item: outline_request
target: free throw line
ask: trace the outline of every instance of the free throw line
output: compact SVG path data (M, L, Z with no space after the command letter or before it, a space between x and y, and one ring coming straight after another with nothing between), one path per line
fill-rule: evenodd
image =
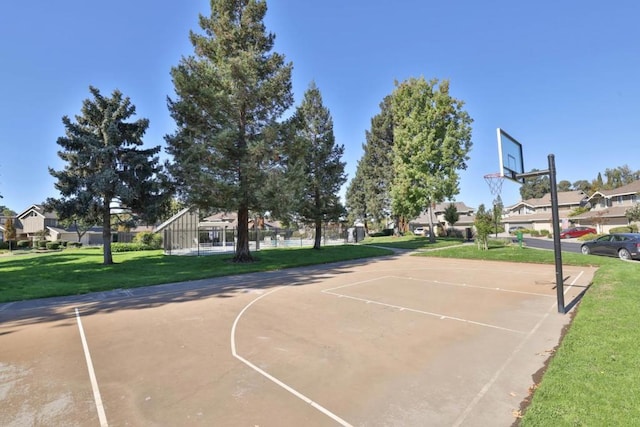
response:
M88 346L83 328L79 311L76 307L75 312L84 352L93 393L99 420L101 427L108 427L108 425L104 408L97 382Z

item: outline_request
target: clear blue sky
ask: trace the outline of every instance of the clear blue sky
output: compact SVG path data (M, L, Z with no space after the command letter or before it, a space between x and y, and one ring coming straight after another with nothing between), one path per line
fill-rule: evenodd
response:
M609 2L582 0L523 2L432 1L332 0L316 1L268 0L267 29L276 35L276 50L294 63L293 84L297 106L312 79L316 82L333 117L336 142L344 145L348 176L352 179L371 118L379 112L379 102L394 90L394 81L415 77L450 79L452 95L465 101L467 110L473 119L473 147L468 169L462 173L461 192L455 199L475 208L494 200L482 176L499 170L495 129L500 126L524 144L525 169L547 169L547 154L555 154L559 180L593 179L606 169L626 165L635 170L640 169L640 148L637 125L640 114L640 24L640 3L632 0ZM106 2L32 0L1 2L0 11L0 169L0 204L19 212L56 194L48 168L62 169L56 139L64 133L61 117L78 115L83 100L89 97L88 85L94 85L107 95L117 88L132 99L139 117L149 117L151 124L145 139L147 145L164 145L163 136L175 129L166 106L166 98L174 94L168 70L193 51L187 37L190 29L197 30L198 13L209 14L209 1L113 0ZM518 185L505 181L502 198L506 205L519 201Z

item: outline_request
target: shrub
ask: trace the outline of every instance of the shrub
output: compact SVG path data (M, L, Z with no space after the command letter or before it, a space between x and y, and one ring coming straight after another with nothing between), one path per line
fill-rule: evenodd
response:
M381 237L392 236L394 231L393 229L382 229L384 230L373 233L370 233L369 236L372 237Z
M634 233L638 232L638 229L637 224L630 224L632 225L625 226L615 227L610 230L610 233Z
M539 237L540 236L540 232L537 230L530 230L530 232L531 236L535 237Z
M60 243L56 241L49 241L51 242L46 242L46 248L49 250L56 250L60 248Z
M47 241L45 240L40 240L36 242L35 247L37 247L39 249L43 249L47 248Z
M68 242L67 245L67 247L76 248L78 248L82 246L82 243L80 242Z
M17 248L24 249L28 248L30 247L32 242L29 240L18 240L16 244Z
M0 250L9 249L9 242L7 241L0 241Z
M586 241L593 240L598 237L600 236L597 234L590 233L579 237L577 240L582 241Z
M447 233L448 237L463 238L464 238L463 231L459 229L454 228L450 228Z
M549 230L548 230L542 229L544 230L540 230L540 234L543 236L548 236L550 234Z
M111 249L113 253L121 252L140 251L156 249L150 246L140 243L116 243L111 243Z
M145 231L146 232L141 232L135 235L133 239L133 243L136 243L148 246L152 249L158 249L162 247L162 236L156 233Z

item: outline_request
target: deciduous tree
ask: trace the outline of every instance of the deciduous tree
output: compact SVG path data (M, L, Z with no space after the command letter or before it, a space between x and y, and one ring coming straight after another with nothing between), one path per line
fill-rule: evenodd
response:
M544 197L543 196L550 192L550 179L548 175L541 175L529 178L526 178L524 183L521 185L519 190L522 200L525 200ZM538 169L533 169L529 172L538 172Z
M449 92L449 81L411 79L397 84L393 94L392 105L394 124L394 176L391 190L393 211L399 216L414 218L426 209L447 199L451 200L459 191L459 170L466 169L471 142L471 126L472 120L467 112L463 110L464 102L453 98ZM430 233L430 240L435 240L435 233ZM432 220L429 229L434 230Z
M572 190L572 185L570 181L566 180L562 180L557 183L557 191L560 192L567 192Z
M483 250L488 250L488 238L494 226L493 221L494 223L493 214L491 211L486 211L484 204L481 204L478 209L475 216L474 224L476 231L475 239L478 249Z
M283 55L272 52L275 36L266 32L263 22L267 9L266 1L258 0L210 0L211 16L200 16L199 22L204 34L190 32L190 39L195 51L193 56L183 58L171 71L177 98L168 100L169 109L177 125L177 132L166 137L168 152L175 159L169 168L177 184L182 200L208 210L237 211L238 237L234 262L249 262L253 260L249 250L248 222L250 210L261 214L273 204L263 187L276 173L281 164L278 126L277 121L293 102L291 87L291 64L286 64Z
M141 150L143 136L150 123L145 118L132 122L126 121L135 115L135 105L117 89L109 97L104 97L95 87L89 87L93 98L84 100L80 115L73 121L65 115L62 120L65 128L65 136L59 137L57 142L61 149L57 155L66 163L63 170L48 169L50 173L56 180L55 187L60 193L60 198L49 198L46 203L48 209L55 210L60 219L81 218L84 222L101 224L103 228L104 265L113 264L111 251L112 209L115 205L130 212L146 222L153 222L165 207L168 193L162 185L165 181L162 168L157 157L161 146Z
M4 235L4 240L6 240L9 244L9 250L13 249L12 248L12 241L16 240L17 235L17 231L15 227L15 225L13 221L13 218L9 217L6 221L4 227L5 228Z

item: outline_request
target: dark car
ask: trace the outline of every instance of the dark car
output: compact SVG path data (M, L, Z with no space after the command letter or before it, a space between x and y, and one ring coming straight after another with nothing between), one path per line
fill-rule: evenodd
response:
M597 239L586 242L580 247L583 254L587 254L611 256L616 256L624 260L640 260L640 233L615 233L599 237Z
M581 237L588 234L597 234L596 229L589 227L578 226L580 227L576 227L565 229L560 232L560 239L567 238L576 238Z

